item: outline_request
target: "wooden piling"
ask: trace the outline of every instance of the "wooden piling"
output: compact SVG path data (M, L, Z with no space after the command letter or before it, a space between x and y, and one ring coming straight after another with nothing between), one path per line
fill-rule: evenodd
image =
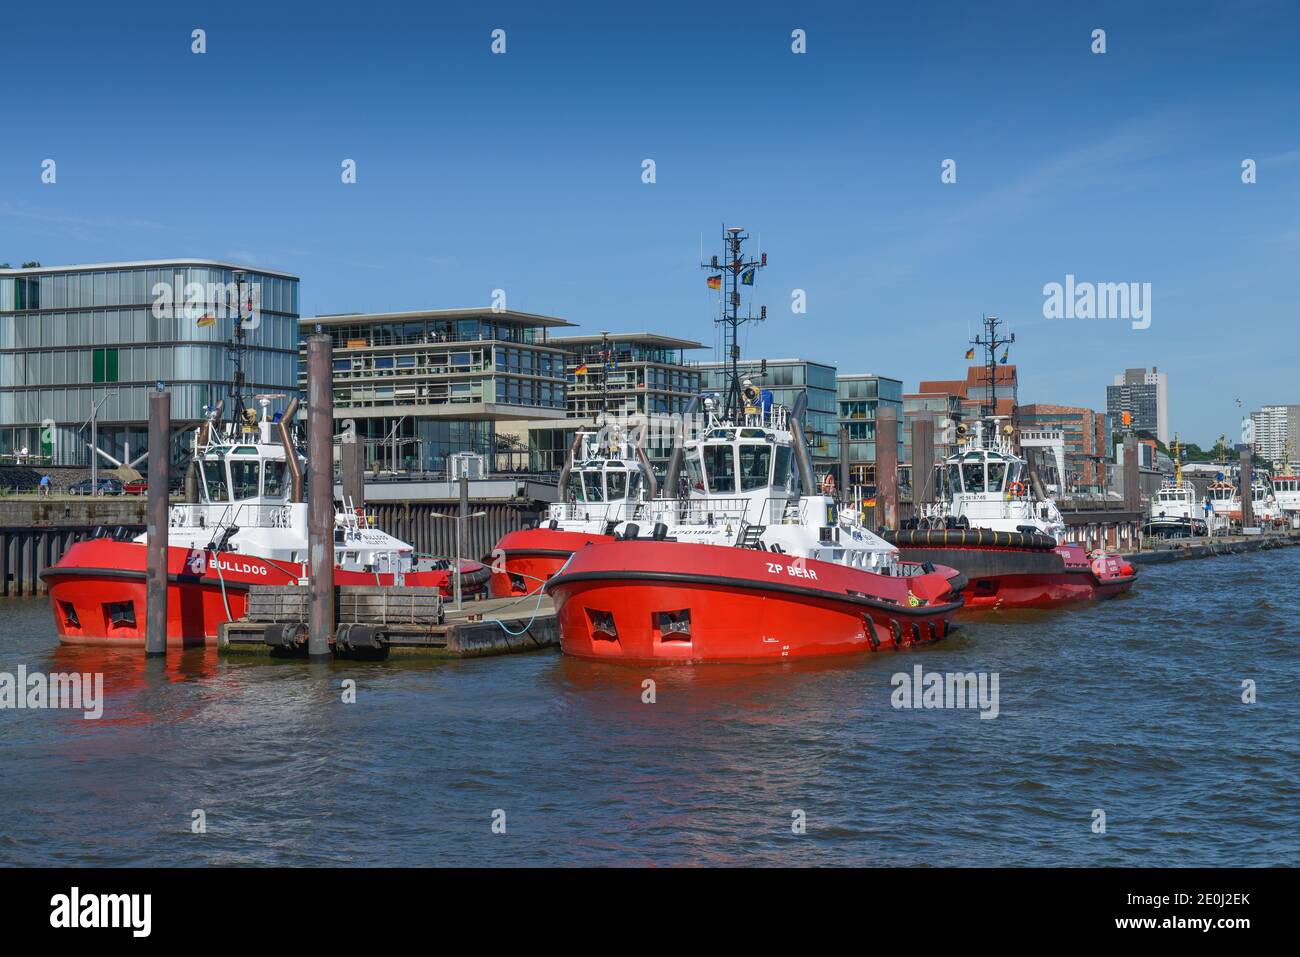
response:
M921 505L929 503L934 500L934 442L933 438L934 422L930 415L921 415L914 420L912 426L912 497L914 512L919 515Z
M890 529L898 529L898 478L897 415L893 408L887 408L883 404L877 409L876 422L876 511L877 525Z
M1241 511L1242 528L1254 527L1252 486L1253 480L1252 460L1253 450L1251 445L1238 445L1240 466L1239 475L1240 495L1242 504Z
M308 517L310 581L308 658L320 659L331 658L330 642L335 632L334 579L334 538L335 512L333 498L333 463L332 343L329 336L317 334L307 339L308 435Z
M1141 512L1140 464L1137 438L1131 432L1124 436L1123 442L1124 458L1123 466L1124 486L1124 507L1126 511L1135 512Z
M164 390L150 390L149 402L146 534L146 657L166 656L168 613L169 469L170 460L171 408L171 394Z
M345 432L340 445L340 472L342 491L345 501L350 501L354 508L364 508L365 502L363 444L357 440L354 432Z

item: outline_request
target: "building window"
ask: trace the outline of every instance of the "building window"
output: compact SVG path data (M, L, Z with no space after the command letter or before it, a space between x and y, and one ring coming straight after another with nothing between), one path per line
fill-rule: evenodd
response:
M92 357L92 381L96 383L112 383L118 381L119 355L119 349L94 349Z

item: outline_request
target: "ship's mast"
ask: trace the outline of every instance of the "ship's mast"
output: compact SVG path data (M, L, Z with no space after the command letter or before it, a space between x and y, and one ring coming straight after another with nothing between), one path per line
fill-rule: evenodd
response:
M1175 433L1170 449L1173 457L1175 471L1174 476L1174 485L1181 487L1182 483L1181 454L1181 448L1178 439L1178 434Z
M723 230L724 253L721 262L717 256L712 257L711 262L701 264L702 268L716 273L724 299L720 317L714 321L723 325L725 354L730 365L728 393L723 415L736 421L743 410L739 372L740 349L738 342L738 326L751 321L763 321L766 317L766 306L762 306L757 317L750 312L743 316L739 314L740 296L739 285L752 285L756 271L768 265L765 252L756 260L747 260L742 252L742 244L750 237L739 227L730 227Z
M976 335L971 341L972 345L983 347L985 352L986 390L986 403L981 406L981 417L988 417L996 414L996 401L995 380L997 361L997 350L1015 342L1015 334L1011 333L1004 338L999 335L998 328L1001 322L996 315L982 315L982 321L985 328L984 333Z
M244 366L247 350L243 317L243 290L245 274L242 270L236 270L234 274L237 290L237 298L235 312L235 327L231 338L227 344L227 354L232 359L233 369L231 386L232 406L232 420L237 430L243 427L244 410L243 393L245 383Z

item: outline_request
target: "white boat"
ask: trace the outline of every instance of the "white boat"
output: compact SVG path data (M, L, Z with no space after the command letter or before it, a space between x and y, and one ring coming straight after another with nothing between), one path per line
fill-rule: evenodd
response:
M1011 440L1010 426L998 426L1003 417L991 417L988 422L976 421L974 431L960 450L943 462L939 501L924 507L915 527L921 529L983 529L1012 533L1032 532L1047 536L1059 543L1064 542L1066 526L1058 506L1042 487L1035 489L1027 461L1017 453Z

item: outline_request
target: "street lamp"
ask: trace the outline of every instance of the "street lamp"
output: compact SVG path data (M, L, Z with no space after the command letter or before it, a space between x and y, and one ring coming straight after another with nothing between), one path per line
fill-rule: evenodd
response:
M452 519L456 521L456 553L454 558L455 566L454 570L455 578L455 606L458 611L462 609L462 590L461 557L463 542L464 525L467 520L485 517L487 513L483 511L470 513L468 509L468 477L462 474L459 479L459 510L457 515L449 515L435 512L434 518L439 520Z
M119 395L118 389L107 392L97 401L92 401L92 407L90 415L91 437L91 486L90 493L92 497L98 494L98 442L97 417L100 407L110 398Z

